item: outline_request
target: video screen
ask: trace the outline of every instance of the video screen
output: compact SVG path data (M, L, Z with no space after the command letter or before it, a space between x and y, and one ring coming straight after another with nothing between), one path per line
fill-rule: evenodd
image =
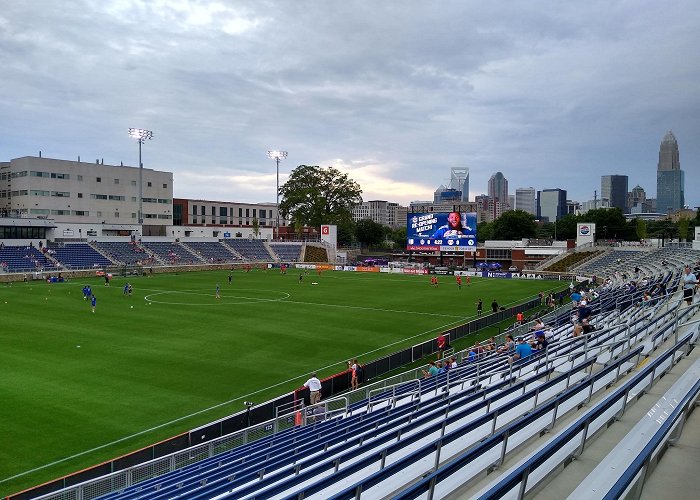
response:
M445 212L441 213L410 213L407 217L407 250L446 251L473 251L476 246L476 231L477 219L475 213Z

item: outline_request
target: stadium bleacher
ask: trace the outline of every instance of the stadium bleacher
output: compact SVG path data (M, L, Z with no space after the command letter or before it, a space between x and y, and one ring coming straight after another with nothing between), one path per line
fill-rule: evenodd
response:
M303 245L300 243L281 243L271 242L269 246L270 248L276 255L280 261L289 262L298 262L301 260L301 256Z
M199 242L187 241L186 246L193 252L200 257L201 260L208 263L229 263L240 262L241 258L236 254L233 253L229 247L219 242Z
M114 265L114 263L99 252L88 243L71 243L60 246L57 246L52 248L54 258L59 262L67 269L85 269L100 268Z
M142 242L141 245L145 248L164 264L168 265L181 264L193 264L202 263L202 260L183 245L176 242Z
M252 261L269 261L274 260L272 256L265 245L264 241L260 240L234 239L226 239L222 242L231 248L236 253L242 256L245 260Z
M5 272L33 272L45 270L54 270L56 267L52 261L40 250L33 246L14 246L4 245L0 250L0 267Z

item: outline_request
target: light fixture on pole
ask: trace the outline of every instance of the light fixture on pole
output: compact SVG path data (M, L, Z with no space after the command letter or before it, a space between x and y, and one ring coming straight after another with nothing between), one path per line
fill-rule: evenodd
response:
M139 205L138 222L141 226L143 223L143 180L142 145L145 140L149 140L153 138L153 132L149 130L134 128L129 128L128 130L129 136L138 140L139 148Z
M278 238L279 236L279 168L280 160L288 156L288 152L286 151L271 150L267 152L268 157L276 160L276 220L275 227L276 237L273 233L273 239Z

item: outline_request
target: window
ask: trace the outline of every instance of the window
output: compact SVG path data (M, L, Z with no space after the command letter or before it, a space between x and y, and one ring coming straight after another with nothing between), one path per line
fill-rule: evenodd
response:
M101 211L97 211L96 214L97 217L102 217L102 213Z
M219 213L220 217L224 217L224 219L227 215L227 208L225 207L220 207Z
M198 219L197 219L196 215L193 215L192 220L192 224L196 224L198 223Z
M70 215L70 210L51 210L51 214L54 215Z
M147 187L152 187L152 182L148 181L147 183Z
M212 206L211 209L211 213L212 217L216 215L216 207Z
M15 197L16 196L27 196L28 194L28 190L14 190L16 191L11 191L11 196Z
M142 201L146 203L157 203L157 198L142 198Z
M120 195L109 195L108 198L109 200L120 201L125 201L125 197Z
M137 215L136 213L132 213L131 216L132 219L136 219Z
M241 208L239 208L238 212L238 216L241 217L243 216L243 209Z
M168 214L158 214L158 219L171 219L172 216Z
M77 193L77 198L83 198L83 193Z
M131 198L131 202L137 202L137 198L134 196L132 197Z
M48 215L50 212L50 210L48 209L30 209L30 214L44 215Z
M49 173L47 172L30 171L30 176L33 177L49 177Z
M83 176L81 175L77 175L77 180L79 181L83 181Z
M108 199L108 196L103 194L91 194L91 199L106 200Z
M171 200L169 199L158 199L158 203L163 204L170 204L171 202Z
M165 189L167 189L167 184L165 183L161 186Z
M37 190L31 190L30 193L31 196L49 196L49 191Z
M27 171L22 171L18 172L14 172L10 174L10 178L12 179L14 178L25 177L29 174L28 173Z
M115 218L119 218L120 217L119 212L115 212L114 215Z
M81 211L77 210L79 211L74 211L73 210L72 215L77 216L89 216L89 211Z
M253 209L252 211L252 215L255 219L257 217L256 212L257 214L257 209Z
M131 180L133 181L130 181L131 186L136 186L136 184L137 184L135 180Z
M64 192L52 191L51 194L52 197L70 197L70 193L68 192Z
M261 219L265 219L267 215L267 210L265 209L260 209L260 217Z
M58 179L65 179L65 180L69 179L69 174L59 173L51 173L50 176L51 178Z
M117 178L114 179L114 184L117 185L120 183L120 180Z
M207 215L206 214L206 208L205 206L201 206L201 209L200 214L203 216Z

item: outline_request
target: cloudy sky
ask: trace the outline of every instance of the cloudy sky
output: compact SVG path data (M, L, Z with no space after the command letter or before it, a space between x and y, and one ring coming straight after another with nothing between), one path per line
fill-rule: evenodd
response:
M0 161L43 153L43 157L138 164L138 145L126 135L128 126L154 130L154 139L144 145L144 166L174 172L174 196L232 201L261 202L275 200L275 164L265 156L268 149L286 149L290 155L281 164L281 183L297 164L336 166L361 184L364 198L403 202L430 199L437 185L448 183L450 167L470 167L472 196L486 192L488 179L496 170L505 173L512 193L517 187L566 188L572 200L591 200L603 174L624 174L654 197L659 143L669 129L679 140L681 165L686 172L686 204L700 206L698 191L700 148L700 4L697 0L564 2L560 1L308 0L264 1L156 0L4 1L0 14Z

